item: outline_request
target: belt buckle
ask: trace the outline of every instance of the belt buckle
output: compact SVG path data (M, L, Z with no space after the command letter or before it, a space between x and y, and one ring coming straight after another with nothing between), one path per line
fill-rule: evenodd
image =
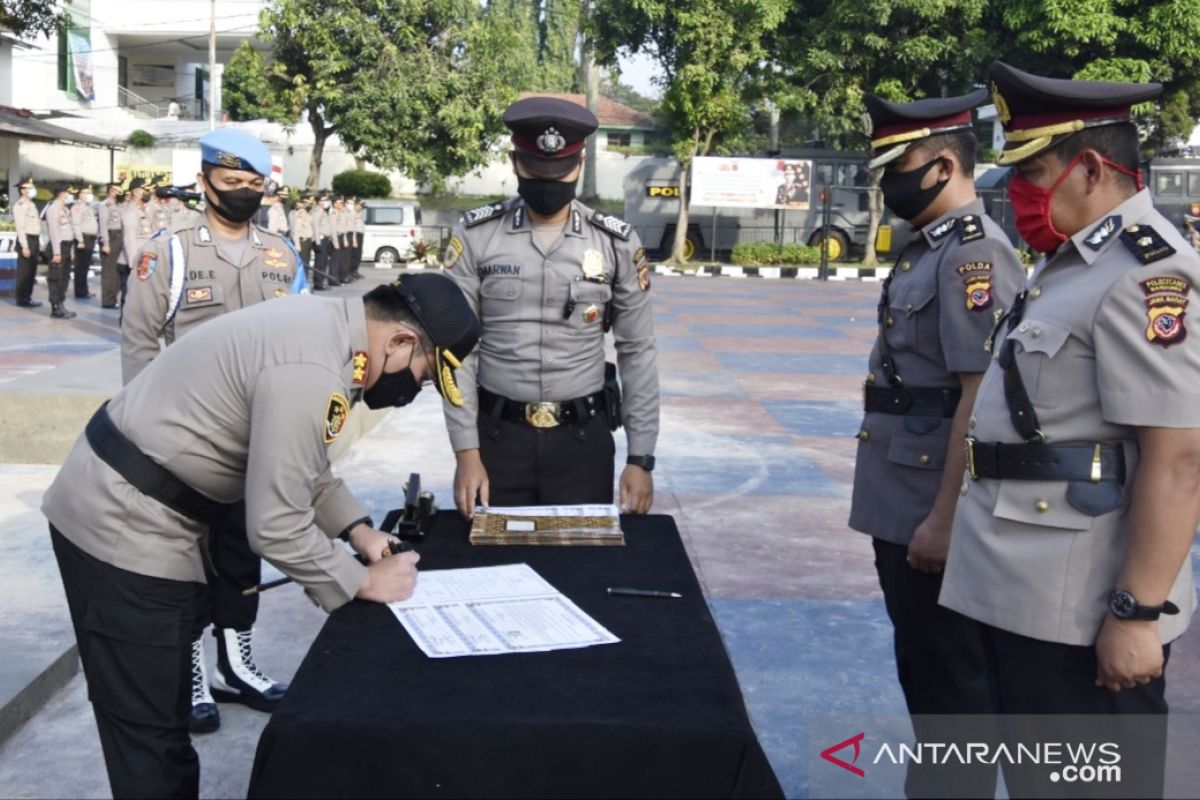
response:
M978 481L979 477L976 468L974 453L974 445L976 441L975 437L967 436L965 439L965 453L967 473L971 480Z
M525 408L525 419L527 423L536 428L550 428L557 427L560 423L560 404L556 402L539 402L537 403L526 403Z

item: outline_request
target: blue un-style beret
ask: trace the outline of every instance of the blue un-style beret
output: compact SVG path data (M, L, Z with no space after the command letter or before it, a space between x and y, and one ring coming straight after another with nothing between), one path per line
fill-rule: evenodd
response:
M272 164L268 148L255 136L243 130L231 126L210 131L199 139L202 162L232 169L249 170L265 177L271 176Z

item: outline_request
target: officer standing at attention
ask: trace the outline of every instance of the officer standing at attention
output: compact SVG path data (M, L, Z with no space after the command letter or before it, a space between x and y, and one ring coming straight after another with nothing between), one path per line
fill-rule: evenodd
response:
M122 221L123 244L117 264L125 266L121 272L123 292L127 295L129 275L136 265L135 258L142 247L155 232L152 220L147 210L145 201L148 193L145 181L139 177L130 182L129 191L129 199L123 204ZM126 302L123 298L122 305Z
M334 201L333 209L330 213L332 229L334 234L333 243L334 250L332 275L336 277L340 283L350 283L353 222L347 209L344 196L337 196Z
M298 251L305 269L308 283L315 289L323 289L323 281L318 281L312 272L312 266L313 244L315 232L311 211L314 199L312 195L308 194L304 196L291 212L288 225L292 240Z
M267 196L268 210L267 231L281 237L288 237L288 220L287 213L284 203L284 198L288 187L279 187L275 192Z
M916 231L884 283L879 308L879 332L870 358L864 393L865 416L859 433L850 527L872 537L877 572L893 628L898 675L919 739L934 741L949 731L933 730L919 715L986 712L990 699L986 684L975 676L986 653L971 621L937 605L964 461L962 444L980 378L991 360L985 346L998 313L1010 307L1025 278L1021 263L1001 228L986 216L973 179L977 142L972 127L972 110L987 98L986 89L962 96L893 103L869 94L864 99L873 127L870 169L885 168L880 183L886 206ZM923 769L913 764L906 788L910 797L980 795L995 791L995 768L958 771L943 765Z
M336 244L330 210L331 203L327 193L322 192L313 213L313 219L315 235L315 254L314 258L315 290L322 290L329 286L339 286L341 282L337 275L334 256Z
M237 128L220 128L200 138L202 172L198 177L206 198L206 215L194 222L154 236L135 258L136 279L132 283L122 325L122 367L126 385L160 355L159 338L169 346L216 316L267 300L306 290L304 271L290 242L248 223L263 202L263 181L272 168L268 149L256 137ZM193 642L193 732L216 731L220 717L213 699L238 702L263 711L273 710L287 688L264 675L253 660L253 627L258 611L258 595L243 596L243 591L261 582L261 560L252 550L241 525L215 531L212 538L211 615L200 615ZM201 635L211 620L218 645L217 671L212 676L210 696Z
M48 293L52 309L50 317L62 319L74 318L76 313L65 310L65 296L69 275L68 270L74 265L76 238L70 207L72 190L64 188L58 191L54 201L45 208L43 213L46 221L51 259L47 273Z
M994 361L979 388L941 603L979 622L990 651L983 676L997 687L997 708L1007 714L1039 715L1036 729L1015 732L1046 741L1107 740L1120 745L1121 796L1162 797L1166 715L1164 668L1171 642L1184 632L1194 611L1195 594L1189 554L1200 515L1200 405L1195 401L1200 371L1200 336L1189 335L1187 309L1200 276L1200 259L1172 224L1157 212L1139 174L1138 132L1130 117L1131 106L1156 99L1162 86L1063 80L1034 76L997 61L991 68L993 99L1007 139L998 163L1016 165L1009 192L1021 236L1044 256L997 332ZM1088 788L1078 783L1054 784L1046 769L1005 771L1011 796L1083 796ZM1071 715L1093 715L1082 731Z
M17 271L15 290L16 306L36 309L42 302L32 300L32 291L35 284L36 272L40 249L41 227L40 219L35 201L37 190L31 177L17 185L21 195L13 207L14 222L18 248Z
M358 280L363 277L359 271L362 263L363 243L365 232L365 206L362 200L355 198L350 198L348 205L351 212L352 226L352 232L354 244L351 260L352 265L351 274L352 280Z
M101 294L102 308L111 309L118 307L118 296L123 303L126 285L118 269L118 262L122 249L122 243L120 187L117 183L108 184L105 200L101 202L99 210L99 237L101 245Z
M89 291L87 283L88 273L91 264L100 227L97 210L92 204L94 195L91 186L84 186L79 190L77 199L71 209L72 221L76 236L76 246L73 263L74 271L74 295L76 299L88 299L95 296Z
M654 454L659 424L658 381L648 262L632 225L591 209L574 199L582 164L584 141L597 127L596 118L583 107L558 98L531 97L512 104L502 118L512 132L519 197L467 212L450 240L444 259L445 272L462 288L485 330L479 354L465 362L461 382L464 405L445 407L449 435L456 454L455 501L461 514L472 517L476 503L506 505L609 503L613 502L613 429L625 424L629 458L620 478L620 505L629 513L644 513L652 506ZM603 337L611 324L625 399L620 411L608 399Z
M331 470L327 449L339 436L354 401L377 409L406 404L432 379L440 392L456 397L452 364L463 361L478 339L479 324L459 290L441 275L424 273L376 288L362 298L291 297L216 319L173 345L99 410L73 448L43 501L75 631L114 797L197 797L199 764L188 734L191 634L205 607L205 549L219 548L229 515L248 529L253 548L299 584L328 612L356 598L384 603L408 598L416 581L415 552L384 558L394 538L375 530L369 514ZM370 565L357 563L334 539L345 539Z

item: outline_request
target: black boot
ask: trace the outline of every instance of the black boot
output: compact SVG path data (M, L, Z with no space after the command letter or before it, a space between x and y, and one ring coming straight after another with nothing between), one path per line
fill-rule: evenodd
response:
M76 317L76 313L66 310L62 304L58 303L54 303L52 306L51 317L61 319L70 319Z
M276 682L261 672L254 660L252 649L252 631L214 628L214 634L218 642L218 656L217 667L212 680L212 695L219 702L238 702L256 710L272 712L284 695L288 686Z
M207 674L203 655L202 636L194 641L192 647L192 660L191 707L188 730L192 733L207 733L216 731L220 726L220 717L218 708L209 690Z
M17 301L16 305L19 307L28 308L36 308L41 306L43 302L30 299L29 300Z

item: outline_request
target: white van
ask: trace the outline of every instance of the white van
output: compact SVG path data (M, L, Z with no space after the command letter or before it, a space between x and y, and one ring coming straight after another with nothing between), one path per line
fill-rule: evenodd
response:
M421 240L421 207L418 201L370 199L364 201L366 218L363 239L363 262L374 262L375 266L382 268L391 267L407 262L413 255L413 243Z

